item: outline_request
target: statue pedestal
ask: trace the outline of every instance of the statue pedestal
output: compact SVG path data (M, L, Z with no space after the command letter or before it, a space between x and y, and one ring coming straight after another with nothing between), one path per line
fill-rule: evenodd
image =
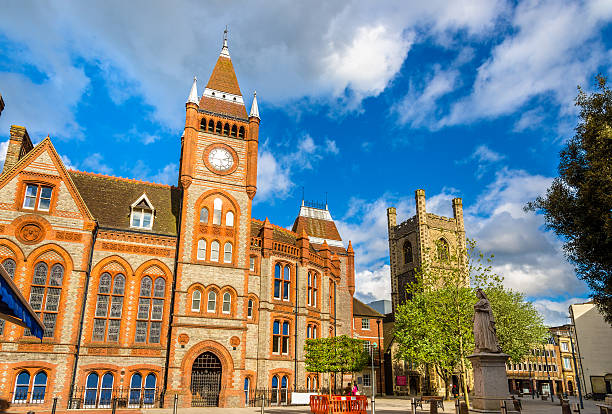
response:
M506 370L506 362L510 356L503 353L477 353L467 357L471 362L473 367L474 389L470 404L470 413L500 413L500 401L510 399Z

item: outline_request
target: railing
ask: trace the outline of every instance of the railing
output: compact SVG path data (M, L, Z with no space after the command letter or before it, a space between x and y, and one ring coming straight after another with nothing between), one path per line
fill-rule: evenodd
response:
M273 242L273 251L278 252L297 257L299 256L299 249L296 247L292 246L288 244L277 242Z
M315 264L320 266L323 267L324 267L324 259L312 252L310 252L309 255L309 260Z
M314 395L310 397L310 409L313 414L344 413L366 414L366 412L368 403L366 395L349 396L327 395Z
M139 388L131 389L128 387L106 388L98 389L94 388L78 387L74 389L73 395L69 402L68 407L72 409L101 408L112 408L113 406L117 408L153 408L157 407L161 408L163 404L161 388Z
M262 405L267 406L275 406L290 405L292 401L292 393L316 393L316 390L299 389L295 390L291 388L267 388L265 389L253 389L245 390L245 397L246 405L250 407L261 407Z

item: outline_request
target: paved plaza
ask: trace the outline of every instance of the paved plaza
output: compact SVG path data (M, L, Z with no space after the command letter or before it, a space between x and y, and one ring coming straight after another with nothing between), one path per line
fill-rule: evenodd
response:
M410 400L407 398L391 398L379 397L376 401L376 414L392 414L403 413L408 414L410 409ZM561 408L556 397L554 403L537 399L526 398L522 398L523 408L523 413L530 414L561 414ZM232 414L261 414L261 408L186 408L177 410L179 413ZM265 414L281 414L285 413L298 414L303 414L310 413L309 406L288 406L284 407L266 407ZM584 409L580 413L587 414L595 414L599 413L598 408L593 400L584 400ZM443 413L454 413L454 403L449 401L445 401ZM170 414L173 410L163 409L150 409L145 412L152 414ZM417 413L429 413L429 405L424 404L424 409L417 409ZM578 402L576 398L570 397L570 403ZM370 405L368 405L368 414L370 413Z

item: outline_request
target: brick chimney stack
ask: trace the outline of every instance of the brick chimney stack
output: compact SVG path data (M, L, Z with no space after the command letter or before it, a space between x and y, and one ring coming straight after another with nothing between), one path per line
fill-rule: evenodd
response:
M25 127L12 125L10 129L10 137L5 161L3 171L3 173L10 169L24 156L31 150L33 149L33 145Z

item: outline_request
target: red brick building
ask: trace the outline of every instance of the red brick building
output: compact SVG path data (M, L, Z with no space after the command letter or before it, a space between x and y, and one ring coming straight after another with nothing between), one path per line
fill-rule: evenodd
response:
M385 390L382 356L384 352L383 322L384 316L369 306L354 298L353 301L353 337L364 340L366 349L371 352L372 358L369 365L361 372L356 374L356 380L361 391L368 395L372 394L374 382L377 395L380 394ZM372 364L374 368L374 376L372 373Z
M20 327L8 323L0 325L0 400L23 410L48 410L56 396L60 408L110 408L114 399L120 408L171 405L177 394L180 407L211 405L240 407L253 397L254 389L268 389L273 403L285 403L291 390L318 387L319 377L305 371L303 344L306 338L353 333L354 254L349 241L346 249L327 207L319 208L303 204L291 231L251 217L252 200L257 190L257 154L260 119L256 97L248 115L227 47L226 41L202 95L198 94L195 79L187 102L185 127L181 142L180 177L176 187L66 169L48 136L34 147L24 127L12 126L5 165L0 180L0 260L46 325L42 343Z

